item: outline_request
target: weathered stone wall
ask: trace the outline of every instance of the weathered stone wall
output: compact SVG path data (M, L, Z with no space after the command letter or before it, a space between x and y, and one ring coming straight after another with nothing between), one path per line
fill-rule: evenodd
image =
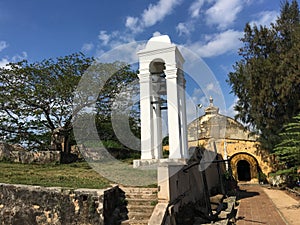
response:
M21 147L17 146L10 145L5 143L0 143L0 161L7 161L21 163L25 164L34 163L42 164L53 163L59 163L61 160L61 152L59 151L28 151Z
M214 142L218 153L225 159L231 158L231 167L233 171L233 175L237 180L237 163L241 160L245 160L250 164L251 170L251 182L258 182L259 171L261 171L267 176L275 170L275 162L273 156L263 149L261 149L258 141L256 141L258 137L254 135L251 135L250 131L246 130L241 124L229 117L217 113L213 114L206 114L203 116L198 118L190 123L188 127L188 143L189 149L198 145L202 145L209 149L211 149L212 142ZM256 160L251 160L253 158Z
M0 225L6 225L10 224L17 225L71 225L75 224L86 225L91 225L95 224L99 225L110 224L106 221L112 221L112 216L119 217L113 213L118 206L121 193L123 192L116 186L108 190L88 189L77 189L75 190L59 188L48 188L36 186L18 185L0 184Z

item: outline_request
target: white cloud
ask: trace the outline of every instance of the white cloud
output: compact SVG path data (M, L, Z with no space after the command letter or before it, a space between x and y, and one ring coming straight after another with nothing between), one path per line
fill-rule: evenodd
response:
M101 42L100 42L98 47L102 47L105 46L110 48L108 49L111 49L119 46L120 45L124 45L122 44L127 43L135 41L133 37L133 34L129 34L125 32L116 31L112 31L111 34L104 30L101 30L98 36L98 37Z
M191 100L195 103L193 104L196 105L200 103L204 103L202 101L202 99L204 96L204 94L202 90L200 89L202 88L194 88L192 95L190 96Z
M6 58L2 58L0 61L0 68L4 68L2 67L7 68L7 66L6 66L9 62L10 61Z
M6 65L10 63L11 62L17 62L21 61L25 59L27 59L28 55L27 56L27 52L23 51L21 54L17 54L11 57L12 58L8 57L4 57L1 59L0 60L0 68L8 68L10 67ZM9 46L6 41L0 41L0 52Z
M233 24L237 17L237 15L242 9L243 2L248 0L241 0L243 1L237 0L194 0L188 9L189 13L189 17L187 21L179 23L176 27L177 33L178 31L179 36L185 35L189 36L195 29L195 25L199 22L201 12L203 12L203 16L200 18L206 17L204 19L207 25L211 26L216 25L219 30L225 30L229 28Z
M266 1L264 0L244 0L244 2L246 5L250 5L254 4L258 5L263 3Z
M8 63L13 62L18 62L23 60L27 58L28 57L27 52L22 52L21 54L17 54L10 58L6 57L5 57L1 59L0 60L0 67L3 68L3 67L5 68L9 68L11 67L7 66Z
M235 97L235 98L232 104L227 108L225 113L223 113L227 116L228 116L232 118L234 118L237 113L238 112L234 110L234 107L238 101L238 97Z
M203 90L202 92L201 88L194 88L193 92L190 97L190 95L186 94L186 100L187 118L187 122L189 123L195 119L197 117L199 117L199 115L203 114L203 109L199 110L199 108L197 108L197 105L201 103L202 107L207 106L207 99L204 95Z
M103 45L107 45L110 40L110 35L107 34L107 31L101 30L98 36L99 40L101 40Z
M8 47L8 45L6 41L0 41L0 52L6 48Z
M125 26L134 32L139 32L143 31L143 29L154 25L158 22L162 21L166 16L172 13L174 8L183 1L181 0L159 0L159 1L156 5L150 4L147 9L146 8L140 16L141 17L134 17L128 16L126 20Z
M13 56L11 61L16 62L21 61L25 59L27 59L28 55L27 56L27 52L23 51L21 54L17 54Z
M251 26L255 25L260 26L260 25L269 27L271 23L274 23L279 15L279 12L275 11L264 11L257 14L257 18L260 18L257 20L251 21L250 24Z
M2 67L6 68L7 67L6 65L10 62L8 58L4 58L0 59L0 68L4 68ZM7 42L3 41L0 41L0 52L6 48L8 47L8 46Z
M117 61L121 61L130 64L136 63L138 62L138 58L137 53L138 51L145 48L146 43L141 41L142 42L132 42L124 44L119 45L107 52L100 50L97 51L96 58L101 62L105 62L109 63Z
M176 29L179 34L179 36L185 35L189 35L192 30L193 30L192 27L193 29L193 24L183 23L179 23L176 27Z
M82 52L88 52L92 50L94 46L94 44L92 43L84 43L81 49Z
M204 4L206 1L210 1L208 0L195 0L190 6L188 10L189 12L189 18L185 22L181 22L176 26L176 30L180 37L184 35L187 36L190 36L191 32L193 32L195 29L195 25L198 21L198 20L200 13L201 8Z
M126 18L126 22L125 26L128 27L135 27L136 26L138 22L138 18L129 16Z
M151 26L164 19L164 17L172 13L173 9L177 4L181 3L181 0L161 0L157 3L159 4L153 5L151 4L149 5L147 10L144 10L142 17L145 27L147 27Z
M207 15L206 21L208 25L217 25L218 29L219 29L223 30L227 28L234 22L236 18L238 13L242 10L243 1L237 0L217 0L213 6L209 8L206 12L206 17Z
M211 91L215 91L216 89L216 88L213 83L209 83L206 87L206 91L208 92Z
M125 26L131 30L135 33L142 31L141 25L138 24L139 19L137 17L133 17L129 16L126 19L126 21Z
M197 0L195 1L194 1L191 5L189 9L190 15L191 13L191 18L198 18L200 14L200 10L203 5L205 1L206 0Z
M243 32L236 31L232 30L227 30L227 31L214 35L207 43L203 44L199 42L196 42L187 47L191 48L189 49L193 49L202 57L212 57L224 54L228 52L236 52L242 43L238 39L242 37L243 33Z

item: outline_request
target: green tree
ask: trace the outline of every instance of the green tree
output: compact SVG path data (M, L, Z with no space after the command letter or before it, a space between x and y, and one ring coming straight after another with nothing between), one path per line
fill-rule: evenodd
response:
M113 101L121 87L125 86L137 75L131 71L129 66L123 63L100 63L91 58L86 57L82 54L73 54L68 56L45 60L41 62L31 63L24 61L15 63L11 63L4 68L0 68L0 102L1 106L0 111L0 136L3 141L26 146L30 149L44 149L55 148L68 153L70 148L69 142L73 140L73 124L84 107L93 106L104 119L97 119L98 125L102 128L100 124L109 117ZM100 82L105 82L104 87L100 93L89 93L90 90L95 92L95 88L99 83L93 83L89 76L81 82L86 82L86 90L78 90L77 87L82 77L86 73L90 74ZM105 128L108 132L112 132L110 128ZM74 97L76 97L76 105L74 102ZM112 76L107 80L105 78L109 76Z
M234 66L234 72L229 73L227 82L231 85L233 93L239 98L235 108L238 113L235 117L249 126L254 131L260 134L260 140L264 148L272 150L274 146L279 140L278 133L282 130L282 126L290 121L293 116L297 115L300 111L300 74L299 70L300 64L299 54L300 36L300 29L299 9L297 1L293 0L290 4L288 1L283 2L281 9L281 13L274 24L271 24L270 27L266 27L246 24L244 31L244 36L241 40L244 46L238 51L241 58Z
M300 114L296 115L298 116L293 117L292 121L283 127L283 130L279 133L280 137L280 142L276 145L274 149L274 153L278 158L282 166L282 170L280 172L288 174L297 174L297 170L300 165Z
M92 59L84 57L82 54L73 54L68 56L57 58L56 60L50 59L41 62L31 63L24 61L8 64L7 67L0 68L0 102L1 106L0 113L0 133L2 140L11 143L17 143L32 148L46 149L51 145L50 141L55 142L60 141L55 139L63 139L66 148L68 148L69 137L72 130L72 104L73 92L83 73L92 64ZM59 143L51 143L54 145Z
M126 147L122 142L121 144L119 137L116 136L115 131L112 125L113 122L118 123L114 126L119 126L121 130L124 122L129 125L132 133L138 137L140 136L139 117L139 109L138 102L133 102L133 98L139 93L139 86L137 74L137 71L133 71L130 66L120 62L116 62L113 64L107 64L104 66L114 66L110 69L104 69L110 73L106 76L101 76L100 80L105 79L105 83L100 92L96 101L96 115L95 117L97 130L100 138L103 143L109 143L109 146L113 141L117 146ZM103 64L97 64L93 70L102 71L99 67L103 67ZM112 114L118 118L117 121L113 121ZM119 119L125 117L125 121Z
M108 142L108 146L123 146L118 137L116 136L112 121L112 114L118 114L122 115L126 114L127 123L129 122L131 128L138 137L139 135L139 108L133 106L132 110L127 110L133 93L138 94L138 86L137 73L131 69L130 65L122 62L107 63L103 63L95 61L85 72L76 89L75 96L73 103L73 125L75 128L76 141L80 144L94 146L99 145L99 138L104 145Z

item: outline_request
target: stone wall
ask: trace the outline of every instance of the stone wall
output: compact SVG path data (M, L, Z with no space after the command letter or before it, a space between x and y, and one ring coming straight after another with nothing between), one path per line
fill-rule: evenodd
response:
M25 149L19 146L10 145L5 143L0 143L0 161L7 161L21 163L27 164L32 163L44 164L51 163L59 163L61 160L61 152L59 151L28 151Z
M237 178L237 167L238 159L247 161L253 169L259 166L258 170L252 169L251 178L251 182L258 182L259 171L260 171L267 176L276 170L274 158L269 152L261 148L259 143L257 140L258 136L254 135L240 123L231 118L218 113L210 114L206 114L191 122L188 127L188 144L189 148L196 147L194 146L202 145L209 149L213 149L211 144L214 142L218 153L221 154L224 159L232 159L231 167L236 180ZM255 160L250 160L252 159L246 155L251 155Z
M0 185L0 224L3 225L11 224L16 225L71 225L75 224L86 225L96 225L112 224L114 219L118 221L118 216L115 212L119 205L122 192L117 186L107 190L89 189L76 189L76 190L60 188L48 188L36 186L2 184L1 184Z

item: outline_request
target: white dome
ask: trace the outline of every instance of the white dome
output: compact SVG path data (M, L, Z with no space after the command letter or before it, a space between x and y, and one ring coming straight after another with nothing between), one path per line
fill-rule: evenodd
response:
M147 42L146 49L157 49L171 46L171 41L168 35L160 35L162 36L157 36L153 37Z

